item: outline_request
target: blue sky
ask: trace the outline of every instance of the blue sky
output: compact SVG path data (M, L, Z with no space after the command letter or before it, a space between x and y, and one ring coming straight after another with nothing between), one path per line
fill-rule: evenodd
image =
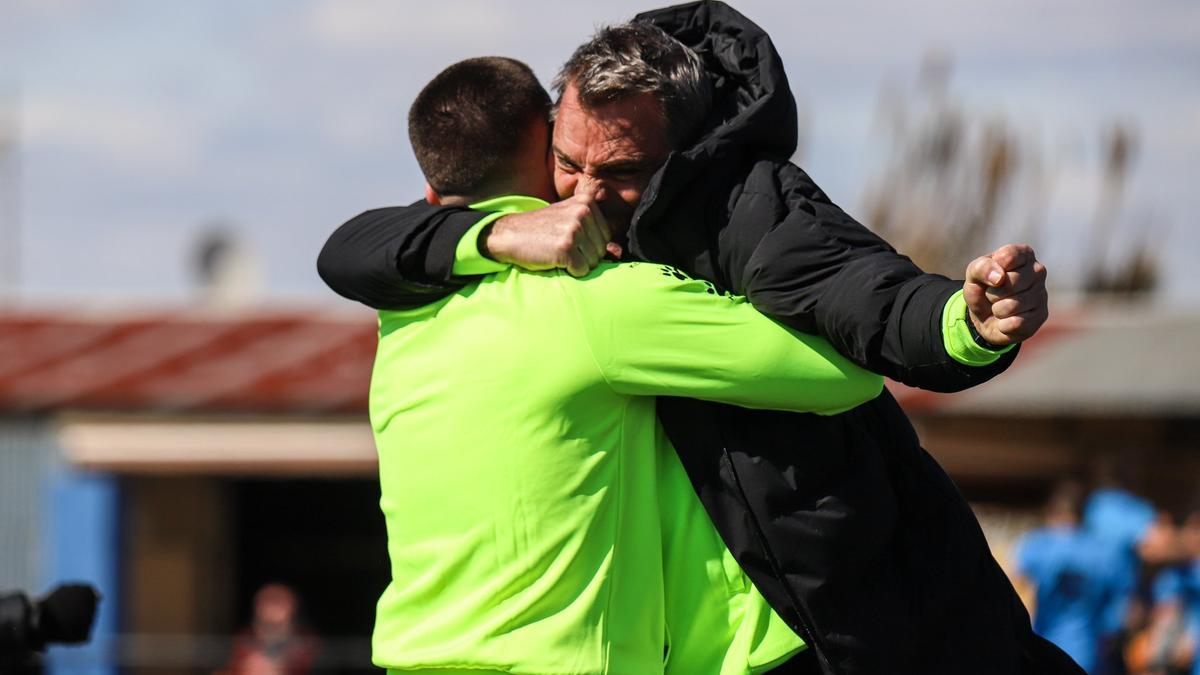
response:
M432 3L338 0L219 2L4 0L0 4L0 106L19 111L23 294L25 300L187 299L191 288L189 256L198 236L214 219L234 223L261 264L263 297L294 302L334 302L315 276L313 260L325 236L340 222L366 208L410 201L420 195L421 180L406 140L406 108L420 86L445 65L471 55L502 54L524 59L548 82L561 60L599 24L628 18L648 5L621 0L595 4L523 1L447 0ZM807 143L799 161L841 206L860 214L864 188L883 161L875 108L884 85L909 86L926 54L935 49L953 59L952 90L962 105L980 115L999 115L1027 130L1055 167L1045 240L1037 243L1053 277L1069 280L1080 265L1076 238L1096 209L1099 134L1116 120L1138 129L1139 153L1119 222L1129 232L1150 222L1162 233L1166 275L1163 299L1200 308L1200 127L1200 5L1190 0L1066 0L1051 3L1026 0L801 3L780 1L741 2L735 5L773 34L805 116Z

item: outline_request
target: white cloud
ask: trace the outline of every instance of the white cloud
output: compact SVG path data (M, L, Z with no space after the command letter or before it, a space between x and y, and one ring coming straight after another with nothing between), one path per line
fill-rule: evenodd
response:
M190 115L167 106L113 97L61 93L29 96L22 105L21 120L23 143L34 149L43 145L95 156L104 159L111 166L154 175L179 175L196 167L204 141L202 130Z
M1169 109L1163 124L1156 126L1153 130L1153 137L1163 151L1171 150L1181 151L1190 155L1195 162L1200 166L1200 101L1196 101L1188 105L1182 105Z
M1173 47L1195 50L1200 41L1200 4L1171 2L1125 2L1121 0L1064 0L1056 3L1043 0L977 0L963 4L938 0L913 0L901 3L854 0L842 2L806 3L802 12L790 1L740 4L738 8L769 31L781 52L797 57L788 59L795 73L803 73L802 65L818 70L843 66L886 65L933 48L948 50L957 58L1010 59L1014 62L1142 49L1160 51Z
M523 23L517 21L518 13L513 12L511 6L485 0L425 3L418 9L410 3L401 3L388 0L361 0L354 2L321 0L311 6L304 15L303 24L308 33L325 47L346 50L390 50L427 44L484 42Z
M1095 216L1100 189L1100 173L1095 168L1079 163L1073 162L1068 164L1060 164L1049 171L1047 177L1050 181L1051 207L1056 217L1065 217L1076 222L1088 221Z
M407 148L402 136L404 123L404 108L398 105L374 109L346 106L329 111L325 121L325 131L329 138L342 149L350 151L375 151L381 146L393 146L398 150Z

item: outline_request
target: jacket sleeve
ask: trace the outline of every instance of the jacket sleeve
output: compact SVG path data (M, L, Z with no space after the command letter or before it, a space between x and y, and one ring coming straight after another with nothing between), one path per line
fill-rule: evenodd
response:
M797 329L826 337L840 353L867 369L915 387L942 392L958 391L993 378L1014 360L1016 348L984 367L960 364L947 353L942 334L942 312L950 296L963 287L961 282L925 272L831 202L802 170L791 164L776 164L774 174L780 199L779 219L755 242L742 270L730 270L731 277L739 279L741 288L759 310Z
M317 259L318 274L334 292L376 309L405 309L427 304L459 289L463 284L452 275L456 247L462 235L487 214L461 207L436 207L420 201L408 206L381 208L367 211L349 220L335 231L326 242Z
M650 263L605 266L580 282L558 271L557 278L582 323L581 335L606 382L618 393L633 396L683 396L749 407L830 414L844 411L878 397L884 380L850 362L821 337L799 333L764 316L739 296L718 292L712 283L691 278L673 267Z

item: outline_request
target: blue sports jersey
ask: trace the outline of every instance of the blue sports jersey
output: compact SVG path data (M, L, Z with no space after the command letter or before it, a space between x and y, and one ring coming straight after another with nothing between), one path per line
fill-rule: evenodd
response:
M1034 628L1036 632L1061 647L1087 671L1092 672L1096 665L1105 612L1115 587L1117 562L1109 545L1104 541L1078 528L1064 527L1048 527L1031 531L1022 538L1017 547L1017 563L1019 572L1036 586L1036 604L1034 616Z
M1187 618L1190 630L1195 637L1200 633L1200 557L1186 565L1168 569L1159 574L1152 586L1155 603L1178 602ZM1193 675L1200 675L1200 658L1194 658L1192 671Z
M1089 532L1110 541L1122 543L1133 549L1155 519L1155 510L1150 503L1124 490L1109 488L1094 490L1090 495L1084 508L1083 525Z
M1117 587L1105 609L1103 630L1106 635L1113 634L1121 629L1131 600L1136 590L1140 562L1136 547L1155 519L1155 510L1150 503L1124 490L1106 488L1092 492L1084 507L1083 524L1085 530L1107 543L1111 548L1116 559L1115 582Z

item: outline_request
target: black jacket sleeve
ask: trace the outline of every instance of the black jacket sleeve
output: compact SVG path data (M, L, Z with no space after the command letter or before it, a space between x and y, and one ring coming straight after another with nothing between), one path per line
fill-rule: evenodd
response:
M838 351L868 369L912 386L935 391L958 391L987 380L1006 369L1015 357L1015 348L990 366L974 367L960 364L946 353L942 336L942 311L948 299L963 283L925 272L831 202L802 170L791 164L760 162L751 172L742 195L735 204L731 222L763 214L761 189L773 190L780 204L771 204L777 218L766 218L767 231L753 232L763 224L746 228L739 234L730 230L724 239L749 254L728 256L728 262L743 262L739 269L725 269L733 282L763 312L799 330L826 336ZM769 174L775 185L764 185ZM748 206L743 214L738 211L743 202ZM740 236L753 233L757 239Z
M388 207L367 211L349 220L332 234L320 252L317 262L318 274L332 290L341 295L376 309L402 309L423 305L452 293L463 286L451 273L457 245L463 234L487 214L461 207L436 207L421 201L405 207Z

